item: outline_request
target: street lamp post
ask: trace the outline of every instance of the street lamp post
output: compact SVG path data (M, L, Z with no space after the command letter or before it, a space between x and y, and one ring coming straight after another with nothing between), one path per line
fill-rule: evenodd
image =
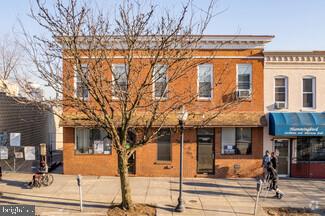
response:
M180 128L180 165L179 184L179 191L178 204L175 210L178 212L183 212L185 209L184 201L182 195L183 176L183 158L184 140L184 131L185 121L186 121L188 116L188 112L186 111L184 106L182 106L182 108L178 115L179 124Z

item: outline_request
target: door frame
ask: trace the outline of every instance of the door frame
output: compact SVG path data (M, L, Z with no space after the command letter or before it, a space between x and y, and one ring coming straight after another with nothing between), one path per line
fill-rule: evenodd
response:
M272 142L272 151L275 152L275 141L284 141L284 140L288 141L288 163L287 167L288 165L288 170L287 174L279 174L280 177L286 177L290 176L291 170L291 139L289 138L274 138Z
M209 172L206 174L210 175L214 175L215 173L215 128L211 128L213 129L213 135L199 135L198 133L198 129L196 129L196 145L197 143L196 152L197 150L196 157L196 173L199 174L204 174L207 172L199 172L198 169L199 151L199 141L198 137L201 136L213 137L212 138L212 152L213 156L212 161L212 172ZM212 129L210 128L200 128L203 129Z

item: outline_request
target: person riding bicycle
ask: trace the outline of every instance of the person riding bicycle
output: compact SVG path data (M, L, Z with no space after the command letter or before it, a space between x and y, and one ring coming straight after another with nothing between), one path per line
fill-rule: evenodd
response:
M48 167L45 161L43 160L40 161L40 166L37 172L33 175L33 177L32 181L28 184L31 185L35 186L36 181L39 181L39 179L41 176L42 175L48 173Z

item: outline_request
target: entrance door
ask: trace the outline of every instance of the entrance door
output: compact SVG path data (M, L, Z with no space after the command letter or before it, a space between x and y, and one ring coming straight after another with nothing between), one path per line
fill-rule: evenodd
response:
M278 166L277 170L279 175L289 175L289 140L287 139L282 139L280 140L274 140L273 147L274 151L278 157Z
M197 153L197 173L205 173L210 174L214 173L214 130L212 129L198 129L197 144L198 144Z

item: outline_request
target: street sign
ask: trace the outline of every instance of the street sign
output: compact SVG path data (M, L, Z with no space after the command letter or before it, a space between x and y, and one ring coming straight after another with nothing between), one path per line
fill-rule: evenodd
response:
M0 146L0 159L3 160L7 160L8 158L8 148L5 146Z
M19 147L21 144L21 133L10 133L10 146Z

